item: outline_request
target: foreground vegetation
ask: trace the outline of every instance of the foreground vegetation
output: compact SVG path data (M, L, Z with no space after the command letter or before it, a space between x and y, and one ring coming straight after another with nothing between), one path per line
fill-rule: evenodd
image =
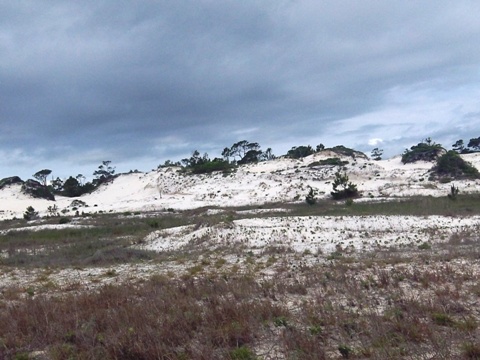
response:
M18 280L1 286L0 305L0 358L9 359L355 359L449 358L480 359L480 288L477 280L480 274L480 239L475 229L466 229L439 243L426 243L410 248L392 248L363 253L339 248L333 253L312 252L296 253L286 246L270 246L253 250L242 245L205 248L193 243L182 250L159 253L135 249L131 245L139 242L153 230L189 224L212 225L245 217L286 216L276 208L287 208L289 216L334 215L443 215L455 217L480 214L480 198L475 195L459 195L455 199L420 197L397 202L353 203L318 201L314 204L273 205L261 213L253 214L242 210L259 210L250 208L223 209L218 213L200 209L180 213L116 214L79 217L71 220L82 228L9 231L0 234L0 251L8 256L0 257L0 275ZM25 226L26 222L18 220L1 222L0 231ZM126 264L137 270L122 277L118 266ZM91 272L91 281L85 283L79 272ZM68 280L59 282L59 271L70 273ZM26 285L23 281L24 274L32 274L34 280ZM57 224L60 219L52 217L46 223Z
M455 358L477 359L480 355L480 342L478 326L478 301L480 290L477 282L479 253L478 242L470 239L461 245L452 240L448 246L434 250L421 250L408 256L398 252L378 253L372 258L345 255L320 265L292 268L278 249L269 249L270 257L277 259L278 264L272 267L272 276L260 278L252 267L221 267L213 271L206 266L201 271L176 277L172 274L158 274L143 282L104 286L95 292L67 293L59 298L43 295L24 297L22 289L11 288L4 292L0 317L1 357L20 359L39 351L53 359L224 359L289 358L302 359L354 358L391 359L408 357Z

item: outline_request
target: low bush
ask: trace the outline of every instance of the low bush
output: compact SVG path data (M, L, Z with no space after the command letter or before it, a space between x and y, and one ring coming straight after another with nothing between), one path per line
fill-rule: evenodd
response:
M232 360L253 360L257 359L257 358L253 352L248 348L243 346L240 347L235 349L230 352L230 356Z
M333 158L329 158L317 161L314 162L308 165L309 167L320 166L328 166L326 165L335 166L344 166L350 163L347 161L343 161L339 158L335 157Z
M316 193L318 192L311 187L310 186L309 192L306 197L306 203L309 205L314 205L316 202Z
M466 178L470 178L474 179L480 177L479 171L471 164L465 161L456 151L450 150L438 158L436 164L432 170L437 176L444 178L462 179Z
M207 162L195 165L190 168L192 174L202 174L211 173L217 171L221 171L225 172L231 170L234 166L227 161L220 159L213 159L215 160L207 161Z
M358 194L357 186L348 180L349 178L346 173L343 174L337 171L333 184L333 190L331 193L332 197L336 200L347 199L356 197Z
M428 138L423 141L413 146L409 149L406 149L402 155L402 164L411 163L419 161L435 161L445 150L441 145L434 142Z
M326 149L332 151L340 155L348 156L353 158L360 157L366 159L368 158L365 154L359 151L346 147L342 145L339 145Z
M48 187L42 184L37 181L29 179L30 180L28 180L22 184L22 192L23 192L37 198L45 199L53 201L55 200L55 198Z
M303 158L313 154L315 153L314 149L309 145L307 146L298 146L293 147L287 152L286 156L290 158L297 159Z
M37 219L39 215L37 211L31 206L29 206L24 213L23 216L26 221L29 221Z

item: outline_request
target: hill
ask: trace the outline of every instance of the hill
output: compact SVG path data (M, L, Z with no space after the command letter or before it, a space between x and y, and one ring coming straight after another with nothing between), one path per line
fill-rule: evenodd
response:
M429 180L431 170L435 162L419 162L403 164L400 156L388 160L374 161L364 157L350 157L326 150L301 159L293 159L283 158L240 166L234 171L228 174L220 172L209 174L190 175L182 173L178 167L166 167L147 173L135 173L119 175L110 183L102 185L92 193L76 198L57 196L55 201L40 199L22 193L20 184L16 183L4 186L0 191L0 219L20 218L27 207L32 206L42 215L47 215L49 207L56 206L59 212L69 215L80 213L142 211L151 211L167 209L183 210L204 207L259 205L271 203L303 201L310 186L318 191L318 198L328 198L332 188L332 182L337 171L346 172L352 182L356 184L362 196L358 201L376 200L385 200L417 195L444 196L450 191L451 184ZM454 183L462 193L477 192L480 184L479 180L459 180ZM461 155L465 160L480 168L480 153Z
M301 159L284 158L241 166L232 172L192 175L177 167L166 167L147 173L122 174L88 194L75 198L56 196L55 201L36 198L22 192L22 181L5 182L0 190L1 217L0 228L0 306L3 310L0 314L0 359L87 358L158 358L158 354L172 354L171 358L254 359L431 358L478 358L478 300L480 199L477 180L454 180L461 193L454 201L446 196L452 184L434 175L434 162L401 163L401 157L380 161L325 150ZM337 171L346 172L362 194L351 203L331 200L330 192ZM21 218L27 206L33 206L42 218L28 222ZM317 201L312 207L304 202L311 186L317 191ZM480 155L467 153L461 157L479 168ZM53 208L64 216L45 217Z

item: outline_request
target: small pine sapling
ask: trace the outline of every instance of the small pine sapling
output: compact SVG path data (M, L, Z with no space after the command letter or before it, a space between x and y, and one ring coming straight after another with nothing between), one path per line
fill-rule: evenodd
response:
M331 193L332 197L336 200L352 198L356 197L358 194L357 186L349 181L349 176L345 173L336 172L333 184L333 190Z
M25 211L23 216L26 221L30 221L35 219L38 218L38 213L32 206L28 206L30 207L27 207L26 211Z
M450 189L450 193L448 194L448 198L452 200L456 200L457 196L459 193L459 188L452 184Z
M316 202L316 196L317 192L313 188L309 186L309 192L307 195L305 199L306 203L310 205L314 205Z

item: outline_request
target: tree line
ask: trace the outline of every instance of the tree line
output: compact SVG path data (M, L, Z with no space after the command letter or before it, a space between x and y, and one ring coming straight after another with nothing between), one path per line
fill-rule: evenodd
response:
M112 180L115 176L115 167L111 166L111 161L103 161L93 173L94 178L91 182L87 182L85 176L81 174L69 177L65 180L63 180L58 177L52 180L48 186L47 183L47 178L53 171L49 169L43 169L32 175L42 185L55 195L60 195L68 197L77 197L86 193L90 193L102 184Z
M175 162L168 160L160 167L178 166L183 167L184 171L194 174L210 173L216 171L230 172L236 166L277 159L270 147L263 151L259 143L242 140L224 148L221 154L222 158L216 157L212 159L205 152L202 156L198 150L194 150L191 157ZM58 177L47 183L48 176L53 172L49 169L43 169L32 175L41 185L49 190L52 194L70 197L76 197L86 193L90 193L102 184L111 181L115 176L115 167L112 166L111 161L107 160L102 162L93 173L94 178L91 182L87 181L85 176L81 174L71 176L64 180ZM406 163L421 160L431 161L438 157L441 151L446 151L441 145L436 143L430 138L426 139L406 150L402 155L402 162ZM327 149L323 144L319 144L314 149L311 145L293 146L284 157L299 159ZM470 139L467 144L461 139L456 141L452 146L452 151L459 154L466 154L480 151L480 137ZM381 160L383 149L373 148L371 155L372 160ZM354 150L341 146L337 146L329 150L341 149L344 154L354 154Z

